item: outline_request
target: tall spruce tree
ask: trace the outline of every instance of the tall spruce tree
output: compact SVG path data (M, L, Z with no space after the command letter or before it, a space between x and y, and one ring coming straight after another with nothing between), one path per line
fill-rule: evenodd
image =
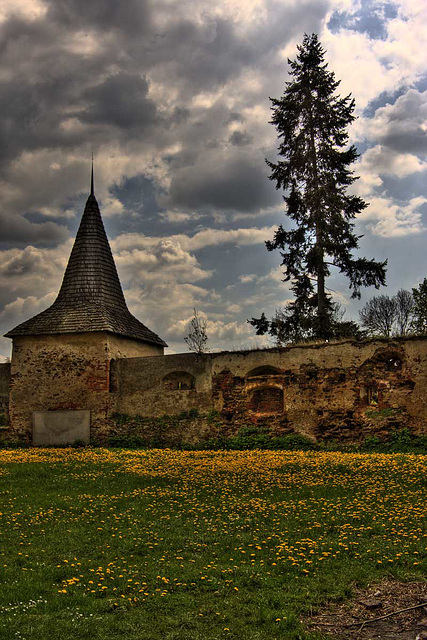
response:
M316 34L306 34L295 61L288 60L292 81L287 82L282 99L271 99L273 116L271 122L276 126L280 143L278 150L280 158L277 163L266 161L271 170L270 179L276 182L276 188L285 190L286 215L294 221L293 228L285 230L281 224L276 231L273 240L266 243L269 252L279 248L283 261L284 281L291 281L294 300L284 310L282 335L288 335L290 342L306 337L330 338L340 334L339 326L334 315L334 305L325 283L332 265L348 278L353 298L360 298L360 287L365 286L379 286L385 284L386 263L351 256L358 247L359 236L354 233L354 217L368 206L359 196L347 194L348 187L357 179L349 168L358 156L355 145L346 148L348 141L347 127L354 121L354 100L350 95L342 98L335 93L339 83L324 61L324 52ZM258 319L252 318L249 323L256 327L258 336L269 332L273 337L277 327L263 315Z

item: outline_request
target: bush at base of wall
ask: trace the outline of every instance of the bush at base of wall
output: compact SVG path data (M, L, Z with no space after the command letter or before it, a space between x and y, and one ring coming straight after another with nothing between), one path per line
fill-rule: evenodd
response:
M427 436L416 436L406 428L396 429L390 432L387 437L381 439L376 436L368 436L360 443L343 443L338 441L316 442L300 433L295 432L277 435L265 427L248 426L240 428L237 434L223 433L223 425L219 422L220 414L211 410L207 415L199 414L197 410L191 410L176 416L165 416L158 418L133 417L122 414L114 414L118 425L128 426L127 433L113 434L104 444L111 447L128 448L160 448L171 447L169 435L169 430L177 429L179 433L187 424L198 425L204 421L214 434L192 443L181 440L175 443L171 448L190 450L255 450L322 451L335 450L339 451L382 452L404 452L427 453ZM147 434L141 433L141 427Z

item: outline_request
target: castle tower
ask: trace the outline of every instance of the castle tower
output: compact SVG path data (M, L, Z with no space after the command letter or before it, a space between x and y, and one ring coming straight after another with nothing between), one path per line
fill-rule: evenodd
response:
M110 406L110 370L116 358L162 355L166 343L132 315L127 307L93 188L93 171L92 167L91 193L88 198L58 296L49 308L11 330L5 336L13 339L11 371L10 415L11 427L18 437L31 440L36 444L58 444L79 439L89 441L89 422L92 436L100 435ZM84 419L85 427L78 422ZM49 412L61 412L54 415Z

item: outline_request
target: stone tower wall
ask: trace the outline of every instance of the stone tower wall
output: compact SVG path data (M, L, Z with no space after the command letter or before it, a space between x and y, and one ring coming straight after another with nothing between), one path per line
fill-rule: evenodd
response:
M13 341L11 372L9 410L10 414L11 436L30 442L32 437L33 423L33 411L70 411L81 410L90 411L91 433L102 432L109 412L111 399L110 388L110 361L120 357L152 355L154 353L163 353L163 348L124 338L117 337L104 332L16 337Z

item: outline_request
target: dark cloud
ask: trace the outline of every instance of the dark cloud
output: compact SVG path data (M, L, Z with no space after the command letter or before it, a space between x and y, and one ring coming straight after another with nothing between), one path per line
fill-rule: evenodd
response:
M230 143L235 146L244 146L248 145L253 141L253 137L245 131L236 130L232 134L229 139Z
M146 127L156 121L157 109L155 104L148 96L149 85L145 77L121 73L108 78L102 83L85 91L83 97L88 103L88 107L77 116L84 123L110 125L126 130L131 129L138 129L141 136Z
M63 241L69 237L69 232L67 228L54 222L49 221L38 224L32 223L23 216L15 215L11 215L0 211L0 243L2 247L8 246L10 243L14 246L24 246L30 243L41 243L47 245Z
M176 173L172 181L170 189L170 202L173 206L193 209L213 209L253 213L260 209L272 206L278 202L278 196L272 184L268 181L264 167L264 161L262 157L252 158L243 153L236 156L217 160L215 165L206 164L198 167L188 167Z
M40 148L71 147L82 142L81 136L61 130L60 125L64 118L62 107L67 101L60 91L55 92L55 84L51 79L50 83L45 82L23 83L18 78L11 81L0 83L0 108L2 115L0 122L0 164L5 164L25 150L32 150Z
M229 117L226 123L226 124L230 124L236 122L243 123L244 121L244 117L239 113L238 113L233 112L229 114Z
M217 19L206 24L202 29L193 24L183 24L171 33L171 40L168 49L177 51L180 64L184 63L181 72L185 69L185 76L188 82L195 84L201 89L225 83L228 79L240 73L244 67L254 62L256 49L251 41L238 37L235 31L235 27L229 21Z
M0 30L0 70L2 78L0 85L0 108L2 116L0 123L0 162L3 166L26 150L61 148L70 149L83 142L82 132L72 131L62 126L70 116L70 112L80 99L81 93L92 74L93 60L90 64L80 55L64 51L60 37L53 26L45 21L28 22L22 19L12 18L3 24Z
M238 77L249 68L263 66L266 78L273 75L270 68L278 63L278 48L286 43L290 35L308 23L318 26L327 9L326 0L307 2L305 15L296 5L290 7L276 0L267 0L269 18L256 21L245 31L228 18L204 16L202 20L190 17L186 5L176 5L173 12L161 1L156 5L140 0L130 0L123 4L107 0L101 4L77 0L48 0L46 15L30 20L15 15L4 21L0 28L0 74L3 79L0 88L0 165L6 166L24 150L52 149L73 150L88 142L95 147L108 142L127 144L130 130L136 137L162 145L167 130L181 127L191 120L189 104L192 97L203 91L211 91ZM151 76L177 96L173 104L163 104L159 95L155 99L148 93ZM241 120L241 114L228 108L219 123ZM222 143L213 131L206 143L213 149ZM85 126L79 128L69 125L74 116ZM244 140L235 134L232 144L241 144ZM117 128L123 132L123 138L117 140ZM161 21L154 19L161 14Z
M123 37L136 36L140 37L151 28L151 12L149 8L149 3L144 0L126 0L126 2L120 3L113 0L102 0L102 2L87 2L87 0L48 0L47 4L49 8L47 16L47 20L67 28L78 29L94 29L102 33L106 30L115 30L120 31Z
M411 88L406 94L399 97L393 105L388 105L377 110L376 115L380 122L380 126L378 134L378 141L382 144L398 152L407 152L417 154L424 154L427 150L427 132L425 124L427 121L427 91L421 93Z

